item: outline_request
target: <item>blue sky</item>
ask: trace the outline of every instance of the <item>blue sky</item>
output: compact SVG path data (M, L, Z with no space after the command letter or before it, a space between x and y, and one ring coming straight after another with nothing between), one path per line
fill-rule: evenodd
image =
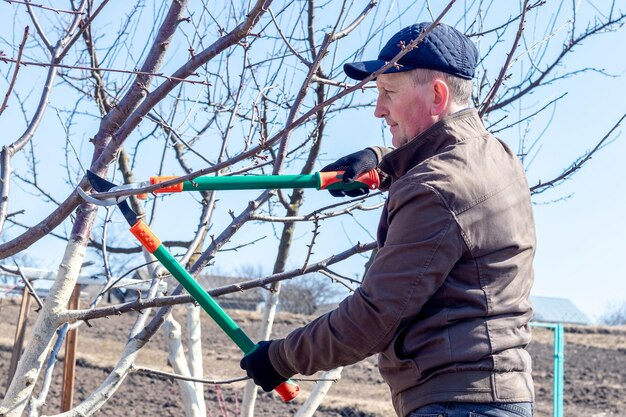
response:
M536 278L533 294L569 298L590 318L598 318L610 305L626 304L626 268L622 260L626 254L625 223L623 209L626 205L626 165L623 161L626 145L623 135L612 135L617 139L600 152L578 173L558 188L534 197L538 244L535 266ZM529 184L550 180L593 146L626 111L626 59L621 52L626 41L626 31L623 27L618 33L602 34L578 47L575 53L564 62L561 73L589 67L601 68L618 77L609 77L589 71L551 85L523 101L520 110L526 114L566 92L567 96L554 108L535 119L528 127L531 136L543 132L540 149L528 167ZM374 144L389 143L390 134L373 115L373 108L336 114L330 121L320 167L337 157ZM66 138L59 124L63 116L50 109L34 143L41 162L42 183L59 190L55 195L62 200L71 189L56 178L65 178L63 149ZM323 222L313 261L318 260L346 247L345 242L370 241L375 233L378 213L370 212L356 218L348 217ZM271 270L275 248L274 236L281 227L256 228L247 224L229 248L267 235L260 244L247 250L221 253L216 270L235 274L243 264L260 265L266 273ZM158 203L160 213L178 218L176 228L166 221L158 221L154 227L163 239L189 239L195 228L197 210L192 196L175 196ZM64 243L49 236L30 248L27 254L54 268L62 257ZM30 218L38 221L50 211L50 205L39 204L21 184L12 184L15 193L10 212L27 205ZM371 19L381 19L385 13L397 19L384 37L410 23L419 12L420 20L428 20L428 14L419 6L411 6L415 14L399 13L395 2L381 2L380 12ZM229 218L228 209L241 207L257 193L225 193L220 196L214 228L216 234ZM83 162L88 164L90 149L86 140L97 131L98 119L82 118L80 128L74 127L72 139ZM300 267L310 239L311 224L298 225L290 267ZM14 102L9 111L0 117L0 130L10 133L8 139L12 141L20 134L18 105ZM336 202L327 194L307 190L307 201L303 212ZM20 79L32 83L31 97L36 96L43 72L34 67L22 70ZM360 275L365 258L359 257L336 268L340 272L351 276ZM0 27L0 34L7 40L21 37L22 20L16 19L13 27ZM463 29L464 21L460 14L463 4L457 4L445 21ZM515 149L518 145L519 129L510 129L498 135ZM347 51L356 50L366 33L361 32L346 40L341 46ZM149 161L152 155L139 162L139 176L153 173L154 164ZM379 37L366 46L365 58L375 57L380 42ZM532 16L528 23L529 30L541 31L543 16ZM357 93L359 100L374 100L375 90ZM0 16L19 6L0 3ZM591 2L580 2L581 13L592 13ZM124 242L130 241L126 231L120 228L115 237ZM520 62L512 68L512 83L522 67ZM24 169L25 163L23 156L15 161L16 169ZM0 98L7 89L6 80L0 79ZM511 45L505 41L498 46L504 54ZM594 2L599 9L606 10L608 2ZM120 20L115 10L108 10L114 20ZM503 17L516 11L500 10ZM9 230L5 236L10 236L16 230ZM69 226L68 221L56 231ZM54 99L63 100L59 94Z

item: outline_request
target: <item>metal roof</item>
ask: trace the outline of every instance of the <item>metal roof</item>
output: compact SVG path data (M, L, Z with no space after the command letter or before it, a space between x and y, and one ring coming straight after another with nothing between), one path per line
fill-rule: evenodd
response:
M587 316L583 313L569 300L564 298L552 297L530 296L533 307L533 316L532 321L538 322L561 323L584 324L592 324Z

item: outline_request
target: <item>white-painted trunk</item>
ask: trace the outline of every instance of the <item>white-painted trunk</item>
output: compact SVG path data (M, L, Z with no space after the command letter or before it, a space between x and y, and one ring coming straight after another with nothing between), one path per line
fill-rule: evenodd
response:
M191 376L197 379L202 379L204 374L203 367L201 320L201 308L190 303L187 307L187 323L189 339L188 342L188 353ZM206 406L204 398L204 384L196 381L195 387L199 409L202 417L206 417Z
M322 381L318 382L308 398L295 415L294 417L311 417L313 416L331 387L334 383L334 380L340 379L343 366L332 370L322 373L321 379L328 379L328 381Z
M120 386L130 371L141 348L145 345L145 341L136 338L128 341L122 354L118 362L113 370L96 390L92 394L76 407L64 413L54 415L54 417L87 417L98 411Z
M168 345L168 361L176 373L185 377L190 377L191 375L185 356L182 341L181 325L173 318L171 312L167 317L163 326L166 333ZM182 401L184 405L184 412L187 417L200 417L206 414L205 408L200 409L196 390L194 382L177 379L181 393Z
M14 377L0 406L0 417L17 417L21 416L35 385L58 327L61 323L59 317L65 311L79 274L85 253L85 245L83 241L71 239L66 247L62 263L59 267L56 279L48 295L34 325L31 338L18 364Z

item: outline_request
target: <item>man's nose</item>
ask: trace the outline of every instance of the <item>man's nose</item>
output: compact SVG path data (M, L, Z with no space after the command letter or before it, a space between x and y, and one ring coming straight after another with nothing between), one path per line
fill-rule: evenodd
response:
M375 117L379 118L383 118L387 114L387 110L383 103L381 102L380 95L377 99L377 100L374 113Z

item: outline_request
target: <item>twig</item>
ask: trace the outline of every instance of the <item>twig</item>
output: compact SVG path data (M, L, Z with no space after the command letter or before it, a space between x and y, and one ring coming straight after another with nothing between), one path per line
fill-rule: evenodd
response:
M486 31L473 33L466 35L469 37L482 37L490 33L495 32L502 29L506 27L524 15L524 11L501 25L487 30ZM527 11L529 11L537 7L543 6L546 2L545 0L540 0L533 4L528 6Z
M201 379L199 378L189 377L174 373L157 370L150 368L133 365L131 365L130 370L131 373L141 373L153 375L161 376L169 378L176 380L180 380L193 382L197 382L205 384L221 385L233 383L243 381L248 379L248 377L239 377L220 380Z
M242 248L248 246L253 245L262 240L266 238L268 236L263 236L259 238L258 238L247 243L244 243L236 246L232 248L224 248L219 250L219 252L237 251Z
M26 2L18 0L3 0L6 2L10 4L20 4L39 8L52 11L58 14L60 13L73 14L82 14L85 12L78 11L59 9L57 9L45 6L41 4L37 4L29 2Z
M379 0L370 0L370 2L366 5L364 9L356 19L350 24L345 28L337 32L333 35L332 40L335 41L340 39L346 36L360 25L361 23L373 8L377 6Z
M193 148L190 144L186 142L178 132L165 120L159 115L155 113L148 113L147 118L163 129L166 133L170 134L175 138L171 141L174 142L176 147L176 141L182 143L188 151L192 153L202 160L209 164L211 163L206 157Z
M322 269L318 272L325 275L330 278L337 281L344 280L350 282L350 283L360 285L361 281L357 279L351 278L331 270L331 269L327 267Z
M305 271L312 255L314 254L313 249L316 242L316 237L320 234L319 229L320 225L319 224L319 219L315 215L313 219L314 224L314 228L312 232L312 236L310 244L306 245L309 248L306 255L305 259L301 268L302 271Z
M54 57L55 50L58 48L53 46L48 38L46 33L43 29L37 17L34 12L33 7L27 2L25 2L27 12L31 19L36 31L41 39L47 50L47 51L51 53L51 57ZM80 16L74 15L73 23L68 26L73 28L76 18L80 19ZM58 42L57 46L61 44ZM85 2L81 2L84 4ZM83 7L80 8L83 9Z
M312 76L312 81L323 84L346 89L350 88L354 86L345 82L341 82L321 77L317 75ZM360 88L363 90L374 89L377 87L373 85L365 85Z
M491 130L492 127L496 125L500 121L504 119L504 118L495 123L491 125L487 128L492 134L495 134L502 131L515 126L535 116L540 113L548 107L564 97L569 93L566 92L558 97L550 101L539 109L523 118L520 119L515 122L505 126L499 129Z
M63 49L58 55L59 60L64 57L74 44L83 34L90 26L93 21L99 14L103 9L105 5L110 1L108 0L103 0L96 10L85 20L80 22L80 30L65 44Z
M365 244L358 244L338 254L334 255L315 263L311 264L303 271L299 268L293 270L270 275L266 277L220 287L206 291L213 297L244 291L254 288L263 287L273 283L289 279L309 273L318 271L345 260L356 254L370 251L378 246L375 241ZM155 307L169 306L194 302L194 299L189 295L174 295L149 299L143 299L117 305L103 307L87 310L71 310L65 311L61 321L89 320L106 317L119 315L133 311L137 311Z
M300 216L286 216L282 217L259 215L252 215L250 220L285 223L290 222L298 222L311 221L311 219L315 219L317 221L339 216L345 214L351 214L351 212L356 210L367 211L375 210L383 206L385 203L379 203L372 206L366 206L361 202L344 209L333 212L321 213L325 208L318 209L308 214ZM354 199L348 202L356 201ZM363 197L360 198L362 201Z
M289 378L293 381L300 382L322 382L326 381L331 382L338 382L340 378Z
M341 280L336 278L333 274L328 271L330 270L323 269L317 272L325 276L331 280L334 283L341 285L347 289L350 293L354 292L354 288L351 287L347 284Z
M242 61L243 63L240 74L240 80L239 87L236 92L233 106L225 131L222 141L221 148L218 157L218 162L222 162L226 154L226 147L229 141L235 120L236 115L239 107L242 93L245 84L244 79L245 74L247 69L245 64L248 58L248 47L243 43L243 56Z
M626 19L626 12L613 19L609 19L607 22L598 24L591 28L574 40L566 44L557 58L545 69L541 71L540 75L517 93L510 97L494 104L490 107L485 109L486 114L487 113L503 108L515 101L526 95L535 88L541 85L544 80L551 72L553 70L558 67L561 61L568 53L572 51L574 47L580 44L589 37L604 31L608 31L611 26L620 24L624 20Z
M26 42L28 37L29 30L29 26L25 26L24 33L22 41L20 44L16 61L16 66L8 89L4 99L2 105L0 105L0 115L3 113L7 106L8 101L11 93L14 87L20 67L23 51Z
M597 152L626 117L626 112L601 140L597 143L595 147L580 158L560 175L553 179L547 182L539 182L538 184L530 188L531 194L538 194L559 183L565 180L581 168L584 164L590 160L593 155Z
M518 46L525 27L525 17L527 9L528 0L524 0L521 18L515 38L510 50L497 78L482 104L478 114L482 117L494 99L499 87L502 85L513 60L513 55Z
M139 71L115 69L113 68L92 67L76 65L68 65L56 63L44 63L28 61L22 61L21 64L25 66L52 67L56 68L73 69L89 71L99 71L147 76L162 78L171 81L201 85L210 86L210 83L203 81L198 81L164 75L163 73L154 73ZM8 63L17 63L17 59L5 57L0 57L0 61ZM190 74L194 76L198 74Z
M37 294L34 288L25 275L21 269L17 262L15 262L15 265L17 269L17 271L24 282L30 293L38 304L38 309L36 310L37 312L41 310L43 306L43 302Z
M46 403L46 399L49 394L52 381L53 372L58 361L58 354L63 346L68 331L70 327L70 323L66 323L56 331L57 339L48 358L40 392L39 397L32 396L29 402L29 416L38 416L39 414L38 409Z
M274 24L276 28L278 33L285 43L290 51L305 65L308 67L311 67L312 63L305 58L298 52L295 50L283 33L278 24L271 8L267 8L270 15L271 19Z

